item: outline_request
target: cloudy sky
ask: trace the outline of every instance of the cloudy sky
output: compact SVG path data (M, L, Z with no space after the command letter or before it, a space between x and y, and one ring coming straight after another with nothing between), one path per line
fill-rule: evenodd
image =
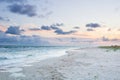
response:
M11 36L30 36L35 35L43 37L68 37L87 38L91 38L93 39L105 37L111 39L120 39L120 0L0 0L0 33L3 34Z

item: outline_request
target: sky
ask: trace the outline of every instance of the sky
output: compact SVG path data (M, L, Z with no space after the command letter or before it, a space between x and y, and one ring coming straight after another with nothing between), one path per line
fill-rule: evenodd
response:
M0 32L3 37L3 33L8 36L34 36L34 35L42 37L49 37L60 38L67 37L84 38L99 39L97 38L116 39L120 39L120 22L119 24L120 18L120 0L0 0Z

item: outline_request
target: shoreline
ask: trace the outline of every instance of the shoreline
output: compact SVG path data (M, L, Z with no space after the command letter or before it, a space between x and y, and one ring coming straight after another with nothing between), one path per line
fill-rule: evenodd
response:
M33 66L31 66L23 67L22 70L14 71L10 73L8 72L0 72L0 79L5 80L87 80L85 79L94 80L120 80L120 76L119 78L120 73L120 69L119 60L120 55L117 50L117 52L112 51L108 52L107 53L105 49L93 48L91 48L87 49L76 49L67 51L67 54L63 56L59 57L52 58L50 59L42 60L39 62L33 63ZM9 77L6 77L7 76Z
M71 49L64 47L67 49L62 49L61 47L59 51L59 46L58 48L58 52L54 52L57 51L57 48L53 49L55 50L42 51L44 52L40 51L42 52L34 51L33 52L29 54L25 54L25 56L22 52L21 55L19 52L19 55L15 55L15 58L13 54L13 56L14 57L9 59L9 56L5 56L5 60L1 61L0 66L0 71L4 70L2 71L6 70L7 72L8 69L14 67L12 68L17 67L22 67L32 65L34 63L39 62L43 60L49 59L57 57L60 57L67 54L66 51ZM12 56L11 54L10 57ZM21 56L23 57L18 57Z

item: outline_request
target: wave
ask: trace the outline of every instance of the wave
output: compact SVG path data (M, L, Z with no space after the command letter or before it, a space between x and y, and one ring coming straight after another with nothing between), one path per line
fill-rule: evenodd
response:
M29 66L29 63L34 63L32 62L40 61L44 59L55 57L58 57L66 54L66 51L69 49L71 49L71 47L22 47L18 46L16 49L16 47L12 47L12 48L7 46L6 48L4 47L0 48L0 66L1 66L0 68L11 67L16 66L20 65L18 66L23 66L28 64Z
M7 60L9 58L5 57L0 57L0 60Z

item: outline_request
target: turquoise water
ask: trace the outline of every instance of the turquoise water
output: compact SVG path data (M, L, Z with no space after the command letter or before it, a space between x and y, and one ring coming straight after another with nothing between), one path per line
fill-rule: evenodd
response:
M31 63L39 61L45 59L54 57L58 57L66 54L66 51L71 49L75 49L77 47L53 47L51 46L47 47L43 47L39 46L41 47L37 46L39 47L29 46L0 46L0 68L6 68L16 66L22 66L27 65Z

